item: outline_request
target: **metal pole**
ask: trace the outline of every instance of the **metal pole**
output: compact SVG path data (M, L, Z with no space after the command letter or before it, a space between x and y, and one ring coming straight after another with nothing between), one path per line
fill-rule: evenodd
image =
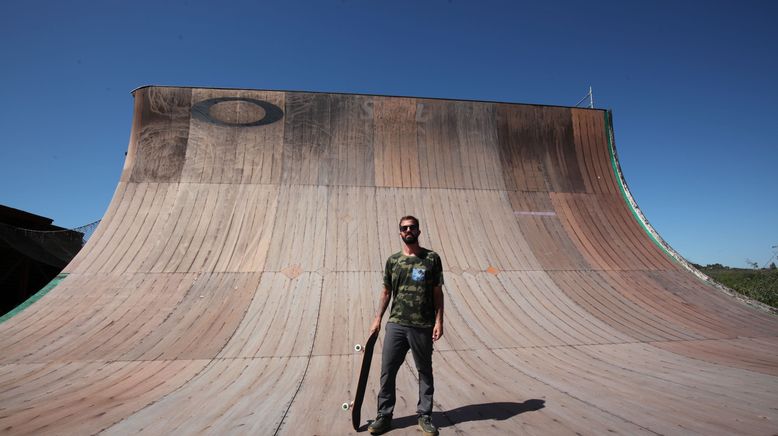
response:
M589 108L594 108L593 101L593 97L592 88L590 85L589 90L590 104Z

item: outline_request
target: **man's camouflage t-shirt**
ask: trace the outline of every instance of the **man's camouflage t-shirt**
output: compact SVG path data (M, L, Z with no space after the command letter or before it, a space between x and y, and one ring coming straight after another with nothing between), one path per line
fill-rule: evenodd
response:
M442 263L439 255L431 250L426 250L417 256L407 256L400 252L391 255L386 262L384 278L384 286L392 292L392 305L388 321L402 325L417 327L433 327L435 320L435 312L433 290L436 286L443 285Z

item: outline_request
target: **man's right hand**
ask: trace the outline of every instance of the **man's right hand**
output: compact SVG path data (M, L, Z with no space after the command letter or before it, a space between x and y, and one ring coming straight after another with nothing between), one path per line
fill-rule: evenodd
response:
M377 333L380 332L381 326L381 317L376 317L372 323L369 330L369 335L367 336L371 336L373 333Z

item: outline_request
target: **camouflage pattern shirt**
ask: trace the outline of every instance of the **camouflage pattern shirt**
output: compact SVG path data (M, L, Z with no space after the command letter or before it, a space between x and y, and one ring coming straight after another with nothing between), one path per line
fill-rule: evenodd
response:
M435 322L435 310L433 294L433 289L437 286L443 285L442 261L439 255L433 251L425 249L421 254L408 256L400 252L391 255L386 262L384 277L384 286L391 291L392 301L389 322L412 327L433 327Z

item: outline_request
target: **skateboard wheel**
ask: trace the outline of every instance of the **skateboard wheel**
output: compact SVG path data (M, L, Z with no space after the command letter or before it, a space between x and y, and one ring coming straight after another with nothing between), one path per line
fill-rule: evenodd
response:
M357 352L361 352L363 349L363 347L359 344L357 344L354 346L354 350Z
M349 410L350 406L349 403L345 402L344 402L341 407L343 408L341 409L345 411Z

